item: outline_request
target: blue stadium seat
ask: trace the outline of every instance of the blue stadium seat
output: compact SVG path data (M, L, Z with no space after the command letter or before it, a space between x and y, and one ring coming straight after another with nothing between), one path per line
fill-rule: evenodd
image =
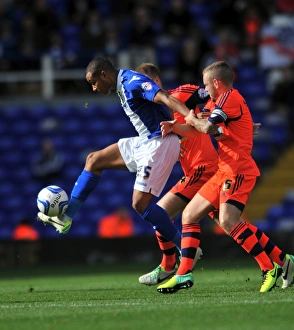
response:
M85 127L87 132L92 135L92 134L96 134L99 135L109 131L109 121L102 117L100 118L94 119L94 120L90 117L89 119L85 119L83 122L83 124ZM111 127L112 125L114 123L111 123Z
M69 133L79 133L81 129L81 125L80 120L74 117L71 117L63 121L63 129Z
M282 114L277 113L273 114L272 112L272 114L265 117L264 123L270 132L270 135L271 143L275 146L281 147L286 145L288 143L289 139L289 128L287 118Z
M52 116L53 112L53 109L49 106L45 104L36 104L31 106L30 113L31 117L39 121L39 120L43 120L44 118Z
M249 68L251 67L244 67L243 69L242 65L238 70L237 74L239 79L242 81L249 81L256 78L257 72L255 67Z
M19 164L21 164L23 160L23 156L21 152L13 152L15 153L5 151L1 156L1 162L3 162L7 168L8 172L19 168Z
M50 138L56 150L63 151L67 149L69 142L69 138L67 134L66 135L66 131L62 131L54 134L50 134ZM40 142L39 143L40 145Z
M84 120L89 120L91 119L95 121L99 121L101 117L102 117L106 114L105 105L94 103L89 103L86 107L83 103L83 107L79 107L77 111L78 111L79 117L86 119ZM99 97L99 95L95 96L98 97Z
M204 16L200 16L202 17L197 17L196 23L199 28L202 32L206 33L210 31L211 30L213 26L213 22L210 17Z
M289 189L285 194L284 198L283 199L283 203L286 205L290 204L290 205L294 204L294 186L293 189Z
M267 212L266 218L269 223L274 227L276 227L280 219L284 216L284 212L283 207L281 204L277 204L270 206Z
M292 232L294 232L294 224L293 215L291 216L285 216L279 219L279 221L276 228L277 231Z
M242 84L242 94L244 94L245 98L248 98L263 95L263 96L267 96L269 95L269 91L267 89L266 85L263 81L257 80L253 81L249 82L251 83L246 83Z
M6 225L1 224L0 237L0 241L1 239L6 240L11 239L13 231L13 227L9 225L6 224Z
M253 142L252 155L255 161L258 162L262 163L266 163L272 159L272 147L269 136L270 132L267 130L263 128L264 129L260 129L260 131L259 135L255 136L254 135Z
M95 237L97 236L97 232L96 225L92 223L89 223L89 221L85 222L79 221L75 221L72 226L68 234L66 235L69 237Z
M9 134L9 124L10 122L7 118L7 121L4 115L2 117L2 113L0 109L1 116L0 127L0 134L4 136L4 134Z
M167 45L157 45L156 48L156 55L158 66L162 69L169 67L173 68L177 60L178 55L179 51L178 45L169 44Z
M188 5L189 10L191 14L193 14L194 17L198 19L200 17L204 16L208 16L211 14L210 10L208 6L200 2L189 2Z
M69 39L71 39L75 38L79 39L79 34L80 36L81 29L78 24L69 23L65 23L61 28L61 33L65 40L66 41Z
M108 0L95 0L95 2L96 6L100 13L101 13L102 17L107 17L111 15L112 13L112 2Z
M67 11L67 7L70 0L47 0L47 1L50 6L52 10L56 15L58 17L62 18L66 16Z
M12 183L8 175L7 175L5 179L6 180L1 181L0 190L0 197L3 201L5 197L6 196L10 196L14 194L17 189L17 185L16 187L15 184ZM3 206L1 207L5 206L5 203L4 203L0 205Z
M61 27L61 34L63 38L64 42L64 48L66 53L70 52L71 51L78 51L80 48L81 44L81 40L80 36L81 30L80 26L76 24L72 24L68 23Z
M87 134L85 135L81 133L80 134L76 134L72 135L69 142L70 142L71 146L72 149L75 150L77 156L78 152L78 151L82 151L83 149L87 149L89 145L89 143L91 139Z
M71 104L66 103L64 104L59 104L54 107L54 113L60 118L64 119L66 124L66 120L68 120L71 118L77 118L79 112L76 106Z
M109 207L114 210L118 207L126 204L126 199L128 202L131 198L131 194L130 196L126 196L122 191L117 192L117 194L114 190L109 197L108 202L108 207Z
M11 124L11 128L16 136L25 136L35 131L36 129L36 123L32 120L26 119L22 119L24 120L18 120L15 122Z
M15 121L21 121L27 119L28 114L27 109L27 108L20 105L12 105L8 107L7 111L5 111L5 117L9 119L11 123Z
M108 117L113 119L113 116L117 116L121 114L123 114L123 110L122 110L120 105L118 102L116 103L111 102L106 104L103 107L103 113L106 117L106 118ZM99 112L97 114L97 118L99 118ZM101 106L97 106L98 110L99 111L99 107Z
M40 145L40 141L37 137L36 139L36 135L31 132L29 133L31 134L26 134L24 138L19 141L22 148L26 150L29 149L35 150L33 151L36 152L40 149L41 143Z
M0 139L0 143L1 159L3 155L3 152L10 152L16 148L17 140L14 136L10 135L7 135L6 138L2 138Z
M22 184L30 180L28 180L32 175L29 166L19 166L16 170L13 177L13 180L16 181L22 182ZM23 187L25 189L26 187L27 186Z
M282 203L283 209L283 213L285 217L291 217L293 222L294 222L294 189L291 189L287 191L283 199Z
M277 227L276 224L271 222L267 221L267 219L257 219L254 223L254 225L258 227L261 231L266 232L275 231Z
M78 159L77 155L73 154L69 157L68 158L69 154L65 155L67 156L65 160L66 160L66 169L64 172L63 177L66 178L77 178L77 177L81 172L83 168L82 168L80 164L78 164L77 159Z

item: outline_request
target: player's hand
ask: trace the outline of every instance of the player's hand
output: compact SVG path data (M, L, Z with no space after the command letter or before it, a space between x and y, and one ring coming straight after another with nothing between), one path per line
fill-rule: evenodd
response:
M210 116L210 112L200 112L198 113L197 114L197 118L200 119L206 119Z
M253 135L258 135L259 133L259 128L261 125L261 123L253 123Z
M186 140L188 138L184 137L183 138L179 140L180 144L180 149L179 160L183 158L184 158L184 156L187 151L187 150L182 144L182 142Z
M185 119L186 123L193 126L192 124L193 124L194 119L195 119L197 118L194 112L194 110L190 110L190 111L189 115L185 117Z
M162 135L162 138L166 137L165 136L173 131L173 127L174 125L177 121L176 119L174 120L168 121L164 121L160 123Z

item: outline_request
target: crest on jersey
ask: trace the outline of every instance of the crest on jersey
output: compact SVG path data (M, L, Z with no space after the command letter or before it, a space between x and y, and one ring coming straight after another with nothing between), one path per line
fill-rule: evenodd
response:
M206 92L204 88L199 88L198 90L198 94L200 98L200 99L204 99L204 98L208 97L209 94Z
M151 82L145 82L141 84L142 89L145 90L151 90L152 89L152 85Z

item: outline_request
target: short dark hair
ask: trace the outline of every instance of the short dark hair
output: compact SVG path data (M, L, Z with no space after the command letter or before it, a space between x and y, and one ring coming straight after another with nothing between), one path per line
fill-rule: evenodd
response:
M93 76L100 75L101 71L113 71L117 70L115 68L109 59L102 57L96 57L98 58L94 58L88 65L86 69L86 75L90 72Z
M213 63L205 68L204 67L203 73L210 73L212 77L221 81L227 85L231 85L233 84L234 76L232 68L225 62L223 61L218 61Z
M158 67L152 63L143 63L137 67L136 70L136 71L145 73L148 76L153 79L157 76L158 76L161 81L161 73Z

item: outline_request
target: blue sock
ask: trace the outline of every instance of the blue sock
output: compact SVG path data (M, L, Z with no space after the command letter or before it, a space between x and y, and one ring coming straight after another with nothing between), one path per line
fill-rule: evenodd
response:
M82 205L86 200L91 192L95 189L99 181L100 177L100 176L85 170L83 170L81 174L78 178L72 191L70 200L69 201L68 207L65 213L68 217L73 218Z
M156 230L169 241L173 242L180 251L181 239L181 234L171 221L166 211L155 203L151 203L145 210L143 214L142 213L142 218L152 224L154 229Z

